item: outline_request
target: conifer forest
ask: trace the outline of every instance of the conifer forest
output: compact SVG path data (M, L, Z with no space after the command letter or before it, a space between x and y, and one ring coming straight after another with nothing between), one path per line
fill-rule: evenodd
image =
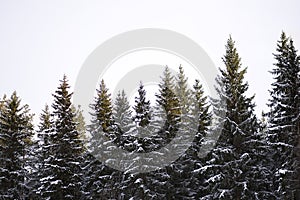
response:
M237 45L230 35L226 43L223 56L223 66L217 66L219 70L215 87L219 99L212 98L205 93L200 78L190 88L183 64L179 67L175 76L166 65L160 80L159 89L153 99L149 99L142 79L138 87L134 105L130 104L126 92L120 91L114 100L109 90L109 80L102 80L96 90L94 100L90 105L91 122L85 121L81 106L74 106L72 102L72 93L66 74L58 83L58 87L52 91L53 101L42 110L39 119L39 124L35 126L33 122L33 114L29 105L23 103L16 91L11 94L1 94L0 103L0 200L33 200L46 199L50 200L71 199L77 200L102 199L130 200L149 199L197 199L208 200L212 199L275 200L300 200L300 57L291 37L282 32L278 40L274 42L273 60L271 74L273 78L269 91L268 110L261 116L255 115L255 96L248 93L248 84L244 77L248 69L243 66ZM104 138L112 144L110 148L116 148L142 155L167 146L179 133L183 135L195 131L195 138L180 156L168 165L137 174L131 166L122 166L127 169L123 171L112 167L99 158L105 157L108 162L117 162L114 157L110 158L109 148L101 150L101 145L105 144ZM203 156L198 155L201 147L208 144L214 144L213 148ZM215 142L211 133L219 133ZM142 166L146 169L152 166Z

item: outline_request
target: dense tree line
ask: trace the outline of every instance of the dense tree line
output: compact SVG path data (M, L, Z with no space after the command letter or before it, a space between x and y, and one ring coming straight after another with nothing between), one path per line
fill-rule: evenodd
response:
M194 85L190 88L183 66L179 66L178 74L173 75L167 66L160 80L155 102L149 102L143 83L140 83L134 105L131 106L124 91L119 91L116 99L112 99L106 83L102 80L90 105L92 118L91 122L84 122L81 107L74 108L71 101L72 93L65 75L53 95L54 100L51 106L46 105L40 116L40 123L35 131L32 121L33 116L27 104L23 106L15 91L10 97L4 96L0 99L0 199L164 199L300 199L300 60L292 39L283 32L277 43L274 68L271 72L274 79L270 89L269 110L260 121L254 113L255 106L254 97L247 95L249 85L244 79L247 69L243 66L234 42L230 35L225 47L225 54L222 59L224 64L219 70L216 88L219 98L214 100L206 96L199 80L195 80ZM112 144L111 148L119 148L129 152L142 154L165 148L178 135L183 142L189 133L194 133L195 137L183 154L169 165L142 173L132 173L132 168L123 163L126 170L121 171L110 166L107 162L117 163L117 159L109 158L109 150L101 151L103 144L108 141ZM213 150L201 157L199 153L202 146L210 142L215 143ZM213 138L213 133L219 133L220 137L215 141L209 141L204 138ZM100 158L108 157L106 163ZM149 169L156 166L143 166ZM130 162L139 162L139 158Z

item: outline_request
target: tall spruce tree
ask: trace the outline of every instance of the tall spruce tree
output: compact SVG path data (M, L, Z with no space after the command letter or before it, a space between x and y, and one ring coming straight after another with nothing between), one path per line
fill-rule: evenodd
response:
M268 124L268 140L272 149L273 169L273 180L274 192L279 199L300 199L300 157L299 153L300 135L300 117L299 119L300 107L300 60L291 38L288 38L284 32L282 32L280 39L277 43L277 51L274 55L276 62L275 67L271 72L274 77L274 81L270 92L271 98L269 102L270 111L268 114L269 119Z
M227 40L226 51L223 61L225 65L225 69L220 69L221 75L217 77L217 91L221 100L214 100L212 104L214 112L219 122L214 124L221 133L214 150L206 157L204 166L198 169L201 176L205 177L203 183L204 189L199 196L207 198L230 199L254 199L256 194L260 188L257 188L255 184L251 183L250 176L253 169L252 166L259 165L254 158L256 144L261 141L256 132L258 126L254 110L253 97L247 97L246 94L248 87L248 83L244 81L244 76L246 72L246 68L242 69L240 58L235 47L234 42L231 37ZM253 146L249 146L249 141L253 141ZM221 103L225 101L225 106Z
M27 198L29 186L25 184L28 183L27 177L28 173L26 169L27 165L28 165L27 160L28 152L31 142L31 137L33 134L32 115L29 112L28 105L21 105L21 101L15 91L9 99L5 99L1 102L0 119L0 189L0 199L23 199Z
M71 108L72 105L71 100L72 94L68 91L70 87L65 74L58 88L53 95L54 97L54 103L52 103L54 120L54 128L50 141L51 145L49 153L49 157L45 165L50 168L49 173L40 180L43 181L41 194L42 198L51 199L80 199L82 196L81 190L82 180L82 175L81 164L83 160L82 154L84 149L82 140L80 135L76 129L76 124L74 121L74 114Z

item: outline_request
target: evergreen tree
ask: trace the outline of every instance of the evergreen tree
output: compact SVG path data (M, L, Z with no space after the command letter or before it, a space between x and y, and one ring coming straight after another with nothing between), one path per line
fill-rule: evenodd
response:
M300 121L299 116L300 110L300 72L299 57L293 43L292 39L287 37L283 31L277 45L277 52L274 56L276 61L275 67L271 72L275 79L270 92L271 97L269 105L270 111L268 114L269 119L268 124L268 140L272 150L274 182L274 192L278 198L287 199L300 199L300 161L299 157L300 129Z
M1 102L0 121L0 164L0 199L26 199L28 191L27 178L28 172L26 171L28 150L31 143L31 137L33 134L32 115L29 112L28 105L21 105L21 101L15 91L9 99L5 99Z
M112 199L117 197L116 189L118 181L116 180L119 176L117 171L105 165L105 163L100 162L98 159L103 157L108 159L110 154L110 150L104 147L104 143L111 142L115 141L116 137L115 133L116 129L114 125L113 116L113 109L109 91L105 84L104 80L102 80L99 89L96 89L97 93L93 103L90 106L92 110L92 119L91 123L88 127L91 137L89 148L91 155L87 155L87 157L84 168L85 170L85 176L86 178L84 186L84 190L87 199ZM112 148L115 148L115 144L113 144Z
M49 199L80 199L82 196L81 192L82 176L81 164L83 160L82 156L84 148L82 139L80 139L80 135L76 129L76 124L74 121L74 114L71 108L72 104L71 101L72 93L69 93L68 89L70 88L65 75L54 95L54 102L52 106L54 110L53 114L54 118L54 130L51 134L49 156L44 166L50 167L49 174L41 179L43 183L41 190L41 197Z
M97 96L95 99L95 103L90 107L93 109L95 116L96 114L95 118L97 121L101 126L104 132L107 132L111 130L113 123L113 110L111 96L110 98L111 94L109 92L108 94L108 89L105 84L103 78L100 84L100 88L98 89L97 90Z
M190 147L186 150L184 154L171 165L173 168L171 174L171 182L174 188L174 194L181 199L196 199L200 197L196 194L202 192L202 186L201 177L196 173L199 166L202 166L202 162L199 159L198 155L200 148L203 144L203 138L206 134L209 128L211 115L209 111L209 107L207 104L207 98L204 93L202 86L198 80L196 80L192 90L189 90L189 99L189 105L185 107L186 109L181 111L183 112L182 117L181 125L179 131L183 132L183 134L189 134L193 133L195 137Z
M180 120L181 111L179 101L174 91L175 91L174 78L171 73L168 67L166 67L163 74L161 83L159 83L159 92L160 93L156 94L157 100L158 105L160 106L166 115L166 121L164 130L167 131L170 138L169 139L175 136L175 132L177 131Z
M254 105L252 102L254 97L246 97L246 93L248 88L248 83L244 81L244 76L246 72L246 68L242 69L239 55L235 47L234 42L231 37L227 40L226 53L223 59L225 65L225 69L220 69L221 75L217 77L217 81L218 85L217 90L221 101L213 100L213 110L217 118L217 123L213 124L221 133L214 150L206 157L204 166L198 169L200 176L206 177L203 181L204 190L199 193L207 198L230 199L254 199L257 194L264 190L264 187L260 188L263 185L253 179L251 181L251 176L261 173L256 171L261 167L255 158L255 154L257 146L261 141L256 131L258 127L256 117L254 114ZM225 106L221 103L225 101Z
M134 121L140 126L143 127L147 126L150 122L151 117L150 112L150 101L147 101L146 98L146 92L144 88L144 86L141 81L140 84L138 91L138 95L139 96L135 97L135 101L136 105L133 107L135 111Z
M76 130L77 130L79 134L81 139L83 140L86 149L87 138L88 138L86 134L86 125L85 120L83 114L83 110L82 110L80 105L77 106L77 109L76 107L72 105L72 110L74 114L74 121L76 125Z
M191 95L192 91L191 90L188 86L188 78L185 76L183 68L180 64L179 68L179 72L176 78L176 82L177 82L175 89L176 93L177 96L181 107L181 111L183 115L184 116L188 114L190 110L191 104Z
M51 138L51 134L54 133L54 128L53 115L52 117L49 108L49 107L46 103L45 107L40 115L40 123L39 123L37 132L38 140L35 144L35 147L33 151L35 155L35 159L37 163L36 170L37 171L32 174L32 179L34 179L33 183L34 181L33 191L37 196L41 196L42 194L44 184L48 185L47 184L48 180L43 178L48 176L52 174L51 173L52 168L48 165L47 165L49 157L54 154L53 153L51 148L52 147Z
M113 109L113 113L115 125L119 127L121 129L122 133L128 133L133 127L132 112L130 109L130 105L124 90L120 91L122 92L119 91L115 100L115 105Z
M205 137L211 123L211 114L209 110L209 106L207 100L208 97L204 95L204 91L202 85L201 85L199 80L195 80L195 84L193 86L192 96L191 111L193 117L193 121L192 119L191 122L196 124L192 127L197 127L196 134L193 146L195 152L193 153L198 153L203 137Z
M40 115L40 122L38 126L39 129L38 130L39 133L43 133L44 131L49 132L50 132L53 127L53 121L49 108L50 107L46 104L44 109L43 109L41 114ZM43 139L42 135L41 136Z
M79 104L77 108L74 107L76 106L72 106L72 110L74 114L74 120L76 124L76 130L80 133L81 137L82 135L84 140L85 139L86 129L86 125L84 120L83 111L84 110L82 110L80 105Z

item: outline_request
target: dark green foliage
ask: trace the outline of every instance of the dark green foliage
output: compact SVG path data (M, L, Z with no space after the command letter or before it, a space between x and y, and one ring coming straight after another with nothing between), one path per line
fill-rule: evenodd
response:
M50 112L49 107L46 103L45 107L40 115L40 122L38 126L38 129L37 134L38 140L34 142L34 147L32 150L33 155L34 153L33 161L36 164L32 166L32 170L31 179L33 180L32 187L33 191L32 198L36 198L42 195L43 190L43 186L46 181L45 182L43 178L48 176L51 175L51 167L47 165L50 155L54 153L52 152L51 151L51 134L52 134L54 130L54 126L53 117Z
M207 96L204 95L204 93L202 85L201 85L199 80L195 80L195 84L193 86L193 96L192 100L191 113L196 123L197 131L197 135L195 139L197 140L197 146L200 145L200 141L203 136L205 136L210 124L211 124L211 114L209 110L209 106L207 102Z
M257 132L258 124L254 112L253 97L246 97L245 94L248 88L248 84L244 82L244 76L246 72L246 68L242 69L239 55L234 45L234 42L230 36L227 42L225 55L223 61L225 65L225 69L220 69L221 75L217 77L218 86L217 91L220 97L221 101L214 101L213 106L214 112L218 120L215 128L222 132L215 148L207 157L204 166L199 168L200 176L207 177L203 184L205 189L203 193L205 197L223 199L254 199L256 194L265 189L252 183L258 183L253 176L253 172L256 175L260 173L257 169L260 169L260 163L255 156L257 149L263 142ZM222 101L226 102L223 107Z
M133 119L139 126L143 127L147 126L150 122L151 118L150 109L150 101L147 101L146 98L146 92L142 83L141 81L138 91L138 95L139 96L135 97L135 106L133 107L135 111L135 115L133 118Z
M28 164L26 158L29 152L28 151L31 144L31 137L33 133L32 116L29 112L28 105L21 105L21 101L15 91L9 99L5 99L1 102L0 119L0 192L1 198L6 199L21 199L26 198L26 195L28 192L26 177L28 173L25 168Z
M300 60L292 39L283 32L277 44L274 68L271 72L274 78L270 92L269 110L259 122L254 113L254 96L247 97L248 84L245 80L246 68L242 67L241 60L231 36L227 41L225 54L223 58L224 68L220 68L220 74L216 79L216 89L220 99L208 99L198 79L190 89L183 66L179 66L179 72L175 79L167 66L161 78L155 106L151 107L150 101L146 100L146 90L141 82L132 112L130 105L124 91L118 93L113 105L110 93L103 80L91 105L92 121L86 126L80 106L76 108L72 105L70 88L65 75L55 94L51 112L47 104L40 116L40 122L34 135L32 121L33 115L29 113L28 105L23 106L15 91L8 99L5 95L0 101L0 199L148 199L300 199ZM176 160L168 165L151 172L131 174L133 165L144 159L138 156L163 148L176 155L172 148L177 146L183 150ZM120 162L110 149L121 148L125 156L125 151L137 156L133 159L124 159ZM112 168L110 164L116 164L126 166L125 172ZM189 144L186 139L191 134L196 135ZM183 144L172 143L172 140L179 138ZM162 161L160 152L157 152L157 162ZM144 169L155 167L151 165L143 165ZM215 147L210 151L212 143L216 143ZM87 126L89 133L85 134ZM87 141L89 135L92 139Z
M292 39L287 37L283 31L277 45L277 51L274 55L276 62L275 67L271 72L274 78L274 83L272 83L272 88L270 92L271 97L269 105L270 111L268 114L269 119L268 134L268 139L271 148L273 163L272 169L273 175L273 186L274 192L278 198L293 199L300 199L300 161L299 157L300 133L300 120L299 116L300 110L300 77L300 59L294 46Z
M71 108L72 108L71 98L72 94L68 92L69 86L65 75L54 95L54 103L52 103L54 120L54 129L51 133L47 160L45 164L45 168L41 169L44 177L39 180L42 182L41 191L41 195L43 198L58 199L81 199L82 171L80 165L83 160L82 156L84 148L82 140L80 135L76 129L76 124L74 121L74 114Z

